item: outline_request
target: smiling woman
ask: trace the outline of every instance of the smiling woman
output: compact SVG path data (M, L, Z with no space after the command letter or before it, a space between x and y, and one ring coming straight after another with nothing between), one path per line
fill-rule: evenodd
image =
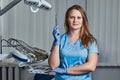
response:
M69 15L68 19L68 23L70 27L71 30L80 30L81 27L83 22L82 16L80 12L78 10L74 9L73 9Z
M65 15L65 20L64 24L66 32L60 36L59 28L58 26L54 27L53 32L54 40L50 56L48 61L50 66L56 73L55 79L58 80L92 80L90 72L95 71L98 60L98 52L97 41L93 35L91 33L89 29L87 17L85 12L83 8L79 5L74 5L69 8L68 9ZM58 33L59 35L57 35Z

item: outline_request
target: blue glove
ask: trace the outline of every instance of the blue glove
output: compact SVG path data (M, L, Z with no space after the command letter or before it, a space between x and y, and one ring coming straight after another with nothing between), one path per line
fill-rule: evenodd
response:
M63 74L67 74L67 72L68 74L67 69L59 68L59 67L53 70L53 71L57 73Z
M60 45L60 32L58 26L56 26L53 28L53 32L52 32L54 39L53 46L58 45Z

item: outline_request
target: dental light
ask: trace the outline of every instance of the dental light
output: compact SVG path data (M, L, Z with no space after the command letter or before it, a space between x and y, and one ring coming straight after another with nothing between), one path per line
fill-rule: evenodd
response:
M48 10L52 8L51 3L50 5L47 1L43 0L24 0L24 3L30 6L32 12L36 12L35 13L39 11L40 7L41 8L45 10Z

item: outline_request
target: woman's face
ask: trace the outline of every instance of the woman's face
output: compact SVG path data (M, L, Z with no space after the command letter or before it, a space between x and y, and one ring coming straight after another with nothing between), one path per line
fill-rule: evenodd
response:
M81 27L83 22L83 19L81 14L78 10L74 9L73 9L68 16L68 22L70 30L80 30Z

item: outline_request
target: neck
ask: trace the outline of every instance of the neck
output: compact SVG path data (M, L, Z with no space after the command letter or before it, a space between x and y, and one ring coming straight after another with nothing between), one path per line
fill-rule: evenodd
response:
M77 31L70 31L69 33L69 37L71 42L74 43L79 39L79 32Z
M75 37L79 38L79 31L70 31L69 36L71 37Z

